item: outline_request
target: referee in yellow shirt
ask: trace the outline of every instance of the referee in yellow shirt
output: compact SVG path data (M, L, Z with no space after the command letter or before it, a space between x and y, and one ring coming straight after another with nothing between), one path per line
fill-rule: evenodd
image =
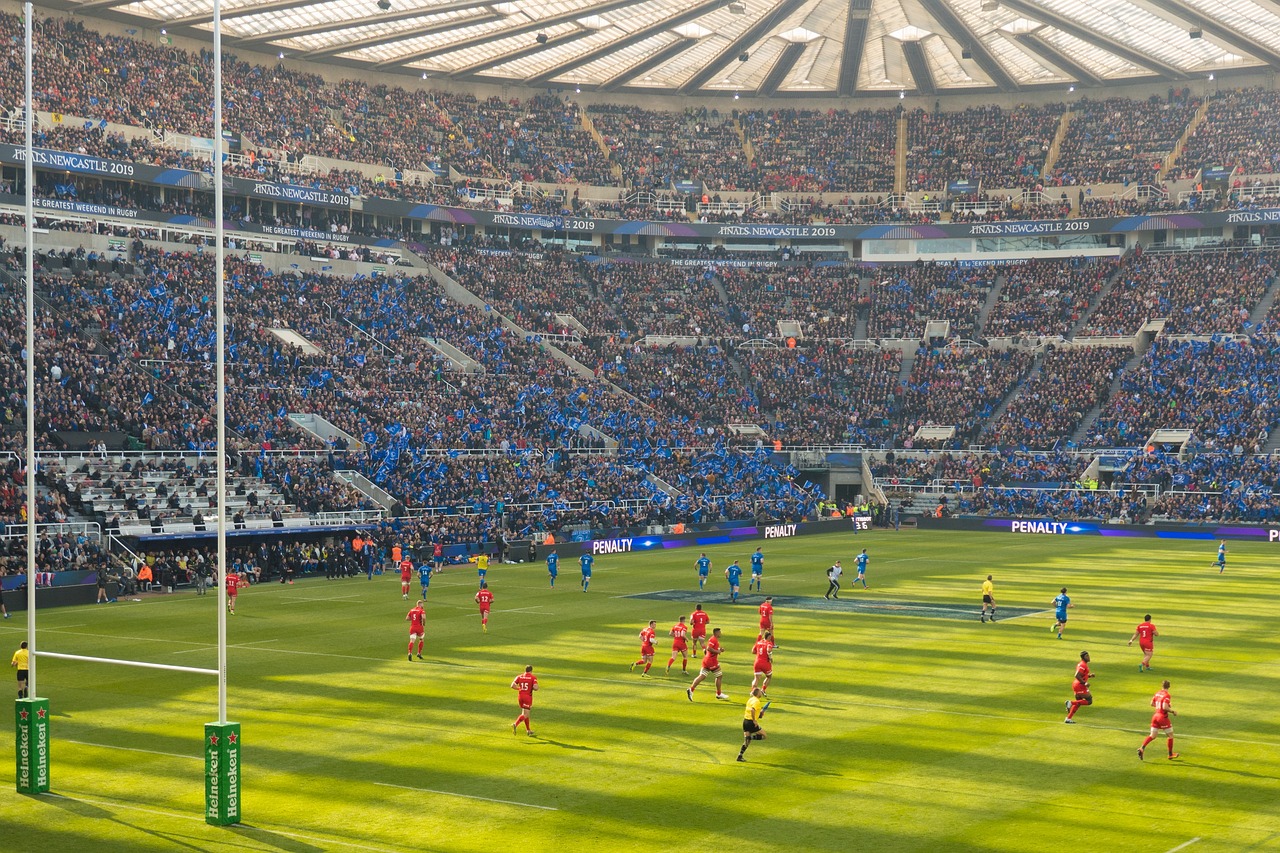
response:
M993 580L992 575L988 575L982 585L982 601L981 620L984 624L987 620L988 610L989 610L991 623L995 621L996 605L993 594Z
M756 687L751 690L751 695L745 706L743 725L744 741L736 760L740 762L745 762L745 753L751 741L765 739L766 733L759 724L764 712L761 700L763 689Z
M28 643L24 640L14 654L10 666L17 669L18 700L27 698L27 690L29 670L29 656Z

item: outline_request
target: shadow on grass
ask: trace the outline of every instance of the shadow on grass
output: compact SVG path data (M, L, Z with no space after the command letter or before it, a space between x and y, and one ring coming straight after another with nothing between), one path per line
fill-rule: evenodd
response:
M1185 766L1216 773L1220 773L1238 776L1246 778L1263 779L1270 781L1274 780L1274 776L1249 772L1221 767L1196 761L1190 761L1180 757L1177 761L1167 762L1171 765L1178 765Z
M127 831L137 832L152 837L171 849L184 848L202 853L208 850L207 840L196 838L187 839L176 833L159 831L148 827L141 821L133 822L120 819L112 809L81 801L72 796L50 792L49 796L39 796L40 800L81 817L103 821L120 826Z
M296 839L280 835L271 831L249 824L242 824L227 826L227 830L248 840L258 841L276 848L293 853L319 853L325 849Z
M579 744L571 744L535 735L534 742L558 747L562 749L578 751L586 751L602 753L607 750L599 748L591 747Z
M791 764L786 764L777 762L759 761L754 761L748 757L747 763L762 767L767 767L775 769L780 769L812 776L829 777L841 777L844 775L837 772L825 770L813 767L803 767Z

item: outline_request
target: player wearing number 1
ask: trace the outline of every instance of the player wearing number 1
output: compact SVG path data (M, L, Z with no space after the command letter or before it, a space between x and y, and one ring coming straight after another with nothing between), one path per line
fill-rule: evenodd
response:
M533 693L539 689L537 677L532 673L533 666L526 666L524 673L516 677L511 684L511 689L518 691L518 702L520 714L512 724L512 731L514 735L522 721L530 738L535 735L531 727L531 710L533 702Z
M408 659L412 662L415 640L417 643L417 656L419 660L424 659L422 655L425 630L424 626L425 618L424 601L418 600L415 605L407 614L405 619L411 623L408 648Z

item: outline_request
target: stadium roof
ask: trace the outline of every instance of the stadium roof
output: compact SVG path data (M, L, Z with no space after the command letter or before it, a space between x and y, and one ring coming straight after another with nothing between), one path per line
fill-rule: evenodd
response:
M375 69L449 79L659 94L850 95L857 93L982 93L1159 81L1177 85L1225 71L1280 66L1280 0L511 0L226 0L222 3L225 42L280 52L295 59L370 66ZM212 29L212 0L53 0L50 5L92 16L121 19L195 36Z

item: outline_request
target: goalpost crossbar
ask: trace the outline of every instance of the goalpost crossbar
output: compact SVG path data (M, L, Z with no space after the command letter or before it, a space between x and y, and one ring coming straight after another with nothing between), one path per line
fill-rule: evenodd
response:
M219 669L214 669L146 662L51 652L41 650L36 653L38 657L52 658L127 666L210 675L219 676Z

